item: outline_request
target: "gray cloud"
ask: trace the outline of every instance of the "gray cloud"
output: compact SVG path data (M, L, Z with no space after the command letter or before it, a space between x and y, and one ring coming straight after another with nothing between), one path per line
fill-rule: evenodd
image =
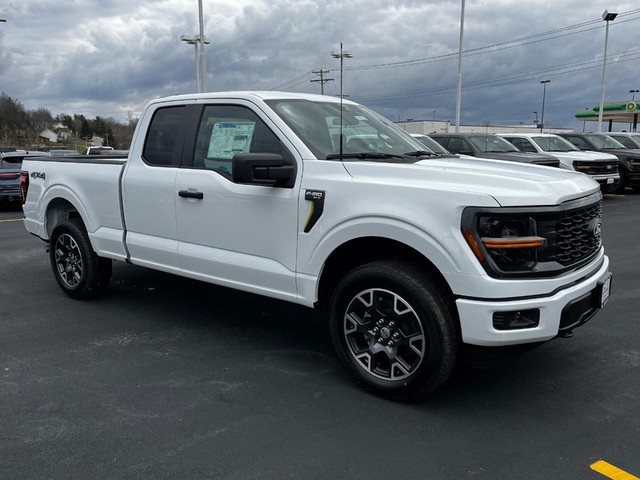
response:
M329 68L335 81L325 86L330 95L339 91L338 61L329 56L342 42L354 57L345 61L345 93L394 120L409 118L454 118L460 1L284 1L204 1L207 37L213 42L206 47L209 90L269 89L282 84L292 91L319 92L319 84L310 82L312 69ZM63 2L50 0L8 1L0 10L9 22L0 25L0 89L31 108L46 107L54 113L79 113L123 118L127 111L138 111L149 98L195 91L194 48L179 41L180 34L197 34L197 1L164 0L160 1L86 0ZM599 102L604 29L604 21L586 25L580 33L562 28L596 20L609 5L608 0L551 2L535 0L466 1L464 56L462 118L464 123L516 124L533 122L533 111L541 109L542 79L551 79L547 89L546 122L558 126L580 127L572 115ZM629 89L640 87L636 82L640 53L635 34L640 20L640 13L620 17L611 24L607 78L607 100L627 100ZM384 68L367 67L434 57L455 54L447 60ZM519 47L500 43L558 29L557 38L541 37L522 41ZM635 3L628 1L615 5L620 14L634 11ZM474 55L473 49L494 44L494 48Z

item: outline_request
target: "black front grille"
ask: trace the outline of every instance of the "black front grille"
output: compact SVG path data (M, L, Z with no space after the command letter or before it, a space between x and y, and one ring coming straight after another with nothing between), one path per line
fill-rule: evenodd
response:
M575 170L589 175L608 174L618 173L618 161L591 161L587 162L583 161L576 161L573 163Z
M541 250L538 262L555 262L565 267L573 265L590 257L597 252L601 245L601 232L602 206L601 201L592 205L564 212L560 212L556 218L541 219L538 223L539 234L547 238L547 245Z
M601 220L602 216L602 208L601 203L588 208L567 214L557 223L556 250L556 258L559 263L565 266L570 265L590 256L598 250L601 244L601 239L600 230L598 230L597 235L594 231L594 221Z

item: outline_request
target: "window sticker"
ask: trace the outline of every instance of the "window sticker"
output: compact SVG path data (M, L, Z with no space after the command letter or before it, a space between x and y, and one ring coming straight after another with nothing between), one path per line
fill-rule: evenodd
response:
M255 127L255 122L247 121L231 121L229 122L218 122L214 124L210 140L207 156L209 158L214 158L231 159L235 153L246 153L250 151L250 147Z

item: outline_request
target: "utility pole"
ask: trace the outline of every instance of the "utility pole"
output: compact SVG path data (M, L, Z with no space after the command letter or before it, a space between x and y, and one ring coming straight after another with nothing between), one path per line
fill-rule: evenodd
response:
M310 80L310 82L315 83L319 82L321 87L321 94L324 95L324 84L328 82L328 81L332 81L335 79L331 78L325 78L324 75L329 73L330 71L328 69L322 68L319 70L312 70L312 74L313 73L320 76L320 78L318 79L314 79Z

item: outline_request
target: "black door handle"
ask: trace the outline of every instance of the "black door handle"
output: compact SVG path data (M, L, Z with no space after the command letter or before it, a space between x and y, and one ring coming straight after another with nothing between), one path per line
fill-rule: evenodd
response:
M179 196L184 198L188 198L203 199L204 196L203 193L198 191L180 190L178 193Z

